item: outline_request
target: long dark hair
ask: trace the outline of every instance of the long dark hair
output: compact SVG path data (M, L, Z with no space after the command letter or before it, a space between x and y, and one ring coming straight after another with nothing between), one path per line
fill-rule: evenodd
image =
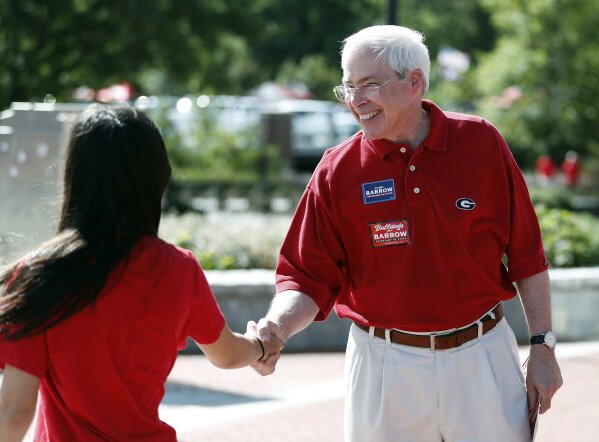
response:
M157 127L147 115L130 107L111 108L93 105L80 115L71 132L66 157L63 200L57 235L0 273L0 332L5 341L38 334L59 323L95 301L103 290L112 272L125 260L131 249L142 236L157 236L161 213L161 200L171 174L171 169L163 139Z

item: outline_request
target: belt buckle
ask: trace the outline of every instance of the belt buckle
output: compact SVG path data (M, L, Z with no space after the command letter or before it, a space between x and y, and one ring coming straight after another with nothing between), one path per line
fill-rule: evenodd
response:
M446 333L441 333L437 332L439 333L432 333L429 335L430 339L430 349L433 353L437 350L436 345L436 337L443 337L451 335L454 332Z

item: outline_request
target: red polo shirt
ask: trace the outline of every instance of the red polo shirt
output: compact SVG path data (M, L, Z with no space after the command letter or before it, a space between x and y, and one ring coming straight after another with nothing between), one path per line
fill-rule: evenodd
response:
M314 173L301 200L280 253L276 274L277 293L286 290L298 290L310 296L321 309L316 320L324 320L334 305L337 314L367 325L421 332L449 329L471 323L499 301L512 298L516 292L513 282L548 269L548 262L543 250L539 225L522 175L502 136L491 124L482 118L443 111L430 101L423 100L423 106L430 114L430 134L414 152L409 146L381 140L367 141L361 131L342 144L327 151ZM501 262L505 254L509 268Z
M176 441L175 430L158 417L158 407L165 393L165 383L177 356L177 350L185 347L188 335L201 343L209 344L217 340L225 322L200 266L192 253L155 238L141 239L131 252L125 270L117 284L110 286L95 303L41 334L11 342L0 341L0 368L8 364L41 378L40 395L35 441L146 441L157 442Z

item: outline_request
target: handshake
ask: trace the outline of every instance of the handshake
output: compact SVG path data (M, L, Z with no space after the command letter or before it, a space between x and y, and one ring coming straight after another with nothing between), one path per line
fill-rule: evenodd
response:
M282 332L282 328L278 325L262 317L257 324L255 321L248 321L245 336L256 339L261 348L262 356L255 362L250 365L256 372L263 376L271 375L275 370L276 365L280 357L280 351L284 348L284 343L287 339Z

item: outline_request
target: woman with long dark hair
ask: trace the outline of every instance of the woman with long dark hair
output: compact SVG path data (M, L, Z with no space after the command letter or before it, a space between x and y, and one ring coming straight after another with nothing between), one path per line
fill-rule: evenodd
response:
M21 440L32 420L39 390L41 403L35 433L35 441L62 440L121 440L176 441L176 431L158 418L158 406L164 394L164 384L174 364L178 349L185 348L187 336L194 339L212 363L220 368L237 368L267 357L281 349L281 340L263 343L257 337L238 335L229 329L197 261L191 253L160 240L157 236L161 213L161 200L172 172L161 133L148 116L130 107L110 108L94 105L82 114L73 127L66 155L63 202L57 235L0 273L0 367L5 369L0 395L0 440Z

